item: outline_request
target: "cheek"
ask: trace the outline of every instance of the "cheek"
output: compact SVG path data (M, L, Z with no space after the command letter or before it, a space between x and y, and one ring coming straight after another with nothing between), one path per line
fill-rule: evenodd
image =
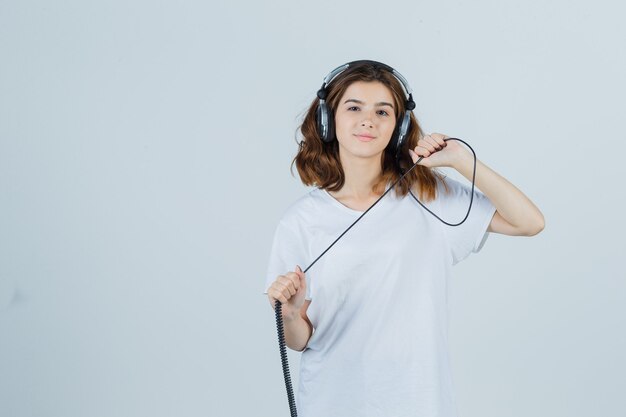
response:
M356 120L355 119L348 116L343 115L338 118L335 118L335 126L337 130L346 131L352 130L356 122Z
M391 132L395 129L395 120L390 120L389 122L385 124L385 127L386 131Z

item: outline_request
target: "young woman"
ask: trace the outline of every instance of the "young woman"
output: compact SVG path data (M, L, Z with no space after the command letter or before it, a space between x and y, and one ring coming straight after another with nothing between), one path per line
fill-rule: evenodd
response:
M452 266L483 247L489 232L520 236L534 236L544 228L543 214L520 190L477 159L475 184L479 191L443 175L436 167L452 167L471 182L474 158L467 147L441 133L424 134L407 103L413 102L403 78L386 65L372 61L354 61L325 83L324 102L315 99L300 126L302 137L295 161L302 183L316 187L289 206L278 223L274 236L264 291L273 309L280 300L287 347L302 352L297 399L299 416L456 416L456 409L448 351L447 324L448 318L447 301ZM304 274L303 270L421 157L418 164ZM329 141L323 140L317 108L325 104L333 116ZM443 220L457 224L465 215L472 196L471 212L460 226L447 226L419 205L416 198ZM399 127L405 113L410 119L410 128L402 143L398 145Z

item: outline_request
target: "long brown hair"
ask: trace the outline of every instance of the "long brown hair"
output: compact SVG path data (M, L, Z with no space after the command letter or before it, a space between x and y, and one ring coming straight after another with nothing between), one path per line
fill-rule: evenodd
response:
M295 162L302 183L308 186L313 185L331 191L338 191L344 186L345 177L339 156L339 146L336 138L331 142L323 142L317 130L316 113L319 101L316 97L306 112L302 123L298 128L303 138L298 142L299 149L291 164L292 169ZM338 75L326 86L327 94L326 102L330 110L335 115L340 100L349 85L358 81L379 82L386 86L392 94L396 111L396 128L405 111L406 95L402 86L392 73L372 63L364 62L350 67ZM414 149L419 139L423 138L424 134L414 114L410 112L411 127L401 147L398 162L397 162L391 139L381 156L382 171L372 190L375 194L383 194L387 183L397 181L402 175L397 164L405 171L414 164L407 149ZM426 202L436 198L437 179L443 180L444 176L435 169L417 165L395 187L395 192L401 196L405 196L415 183L417 184L420 201Z

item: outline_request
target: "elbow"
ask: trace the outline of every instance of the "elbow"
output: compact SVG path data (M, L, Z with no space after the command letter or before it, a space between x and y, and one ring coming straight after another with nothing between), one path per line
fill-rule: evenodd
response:
M545 220L542 214L539 219L535 222L534 221L533 227L528 230L526 234L526 236L534 236L538 234L545 229Z

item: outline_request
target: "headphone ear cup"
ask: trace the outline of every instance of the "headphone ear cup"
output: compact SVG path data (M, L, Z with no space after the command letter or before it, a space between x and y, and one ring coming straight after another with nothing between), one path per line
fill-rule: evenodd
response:
M393 132L390 140L391 150L395 153L398 149L398 139L400 127L400 123L397 123Z
M325 142L329 142L332 141L334 132L334 124L332 118L325 100L320 100L320 101L316 110L316 119L319 137Z
M334 116L332 112L327 109L328 121L328 123L327 142L332 142L336 137L334 121Z
M406 138L410 125L410 116L408 112L405 113L401 120L397 123L393 133L390 141L392 146L392 150L398 155L400 148L404 142Z
M404 116L397 131L397 140L395 144L395 151L399 151L407 136L410 129L411 122L410 117L410 112L405 112Z

